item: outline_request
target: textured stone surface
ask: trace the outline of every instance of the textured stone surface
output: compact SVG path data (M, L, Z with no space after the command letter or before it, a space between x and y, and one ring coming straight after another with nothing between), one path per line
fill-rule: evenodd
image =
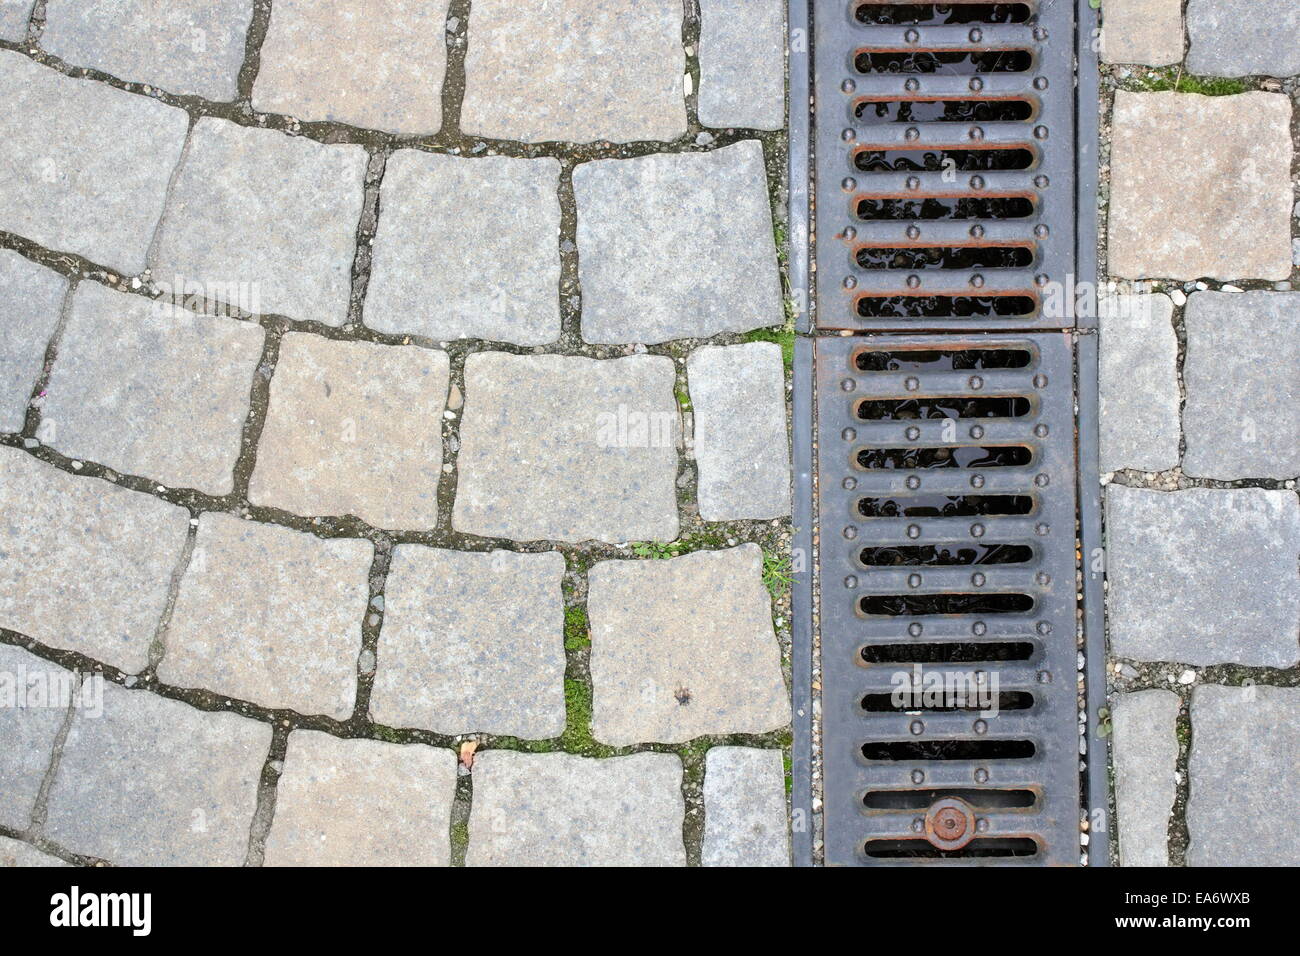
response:
M252 19L254 0L47 0L40 47L70 63L93 68L126 81L147 83L175 94L196 94L213 100L230 101L236 97L238 74L244 58L246 34Z
M790 704L782 674L769 597L761 578L761 549L747 543L729 550L693 553L674 559L600 562L589 571L588 611L591 629L591 672L594 690L592 731L597 740L617 746L643 742L681 742L706 734L761 733L776 729L790 721Z
M244 521L226 514L202 514L193 556L182 580L166 637L166 654L157 672L161 681L185 687L198 687L267 706L346 719L353 711L362 619L369 598L368 577L374 548L367 540L320 539L301 531Z
M677 0L562 0L539 4L520 4L512 0L479 0L471 12L465 69L466 85L461 122L464 133L529 142L673 140L687 131L683 80L685 61L682 39L683 8Z
M128 474L145 476L166 486L194 488L215 496L233 491L233 469L240 453L242 430L250 408L250 392L263 347L264 331L255 324L217 315L201 315L87 282L77 287L46 390L40 426L45 443L71 457L89 460Z
M706 866L790 866L790 856L782 751L742 747L714 747L707 752L704 788L705 824L701 863Z
M141 671L148 662L148 649L165 604L170 578L184 546L189 513L184 509L96 478L73 477L16 449L0 448L0 619L0 624L54 647L77 651L129 672Z
M0 38L16 41L20 41L24 38L28 21L35 0L0 0Z
M559 553L523 554L500 550L487 553L465 553L404 544L395 547L385 593L385 615L370 706L372 718L383 725L428 729L447 734L482 732L538 739L560 736L565 725L562 576L566 565Z
M214 289L241 283L251 286L260 310L338 326L346 320L367 156L362 146L326 145L270 129L245 128L216 118L204 118L195 125L187 155L175 183L160 233L158 261L153 273L167 280L176 275Z
M1111 161L1111 199L1109 225L1109 272L1123 278L1285 279L1290 275L1291 143L1291 103L1286 95L1262 92L1216 97L1176 93L1134 93L1118 91L1115 98Z
M448 0L335 0L324 6L316 0L282 0L274 4L252 96L254 110L284 113L309 121L327 120L397 133L434 134L441 128L443 77L446 65L446 29Z
M1190 45L1187 60L1187 71L1200 75L1225 76L1267 75L1285 77L1300 73L1300 6L1292 0L1188 0L1187 23Z
M1104 7L1100 54L1104 62L1161 66L1179 63L1183 58L1184 42L1182 16L1182 0L1110 0Z
M494 750L478 754L473 768L474 792L469 828L468 866L685 866L682 830L684 803L680 789L683 769L677 755L646 753L596 760L562 753L534 754Z
M702 348L692 353L687 362L689 391L694 417L694 448L699 470L699 512L705 521L779 517L790 513L790 460L786 430L785 380L781 347L773 343L757 342L735 346Z
M26 843L0 836L0 868L61 867L70 865L56 857L49 855Z
M0 824L19 831L27 829L44 775L50 763L56 737L71 703L71 696L59 692L59 688L71 688L72 673L14 646L0 644L0 752Z
M1191 705L1192 733L1187 821L1190 838L1186 859L1189 866L1293 866L1300 857L1300 832L1290 823L1300 785L1300 689L1262 686L1228 687L1210 685L1196 688Z
M270 726L228 712L206 712L142 691L129 691L111 683L104 686L104 712L98 719L81 712L73 720L50 795L45 836L70 850L122 865L149 866L236 866L244 863L259 780L272 738Z
M1179 457L1179 411L1181 402L1177 374L1178 344L1172 321L1174 303L1164 294L1107 296L1100 302L1100 469L1105 472L1128 468L1157 473L1177 466Z
M561 328L558 296L560 207L557 194L560 166L555 158L525 159L492 156L476 160L401 149L389 159L381 188L381 210L364 310L366 324L383 332L420 334L435 340L473 337L537 346L558 340Z
M28 402L43 369L46 349L57 327L68 282L63 277L9 250L0 249L0 328L5 329L0 341L0 431L18 432L23 428Z
M1121 864L1125 866L1168 866L1168 825L1176 794L1176 766L1178 754L1176 722L1180 704L1178 695L1166 690L1149 690L1119 695L1112 705L1114 784Z
M779 324L783 319L780 283L761 145L755 141L745 141L707 153L655 154L624 160L601 160L577 166L573 176L578 215L579 270L583 296L582 337L592 343L660 342Z
M699 51L700 79L698 106L700 123L712 127L736 127L777 130L785 126L785 3L781 0L700 0L701 30Z
M465 370L465 398L453 525L460 532L525 540L600 541L671 540L678 534L676 484L680 426L673 363L667 357L638 355L612 360L546 355L526 356L489 352L469 355Z
M72 79L13 52L0 50L0 146L0 167L7 171L0 179L0 227L58 251L70 252L130 274L142 271L153 232L161 214L170 176L180 156L189 120L182 110L87 79Z
M1255 489L1160 491L1109 485L1106 498L1107 564L1111 650L1116 656L1204 665L1228 662L1259 666L1291 667L1300 659L1296 638L1300 617L1300 590L1296 586L1296 556L1300 549L1300 506L1293 492Z
M415 347L328 340L310 333L289 333L283 338L276 370L271 382L268 413L249 490L250 501L306 515L353 514L380 528L430 528L437 524L437 495L442 459L441 421L448 391L449 361L445 352Z
M1249 292L1243 293L1204 292L1191 295L1186 308L1187 349L1184 370L1187 399L1183 417L1186 440L1184 469L1188 475L1218 479L1257 477L1294 478L1300 470L1300 293Z
M450 858L449 824L456 783L456 756L449 750L360 739L342 739L314 731L298 731L290 735L282 774L278 782L275 812L266 844L265 863L270 866L447 866Z

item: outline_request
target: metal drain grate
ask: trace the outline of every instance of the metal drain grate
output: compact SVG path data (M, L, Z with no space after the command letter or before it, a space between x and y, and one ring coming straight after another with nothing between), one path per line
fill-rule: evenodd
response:
M1076 659L1074 360L1072 341L1064 334L824 337L815 340L820 547L819 562L826 863L834 864L937 862L1070 863L1078 862L1080 813Z
M1067 0L1034 0L1028 3L885 3L878 0L826 0L815 5L814 71L817 106L817 326L826 329L926 330L969 329L975 323L994 328L1052 328L1064 325L1047 290L1074 272L1074 11Z

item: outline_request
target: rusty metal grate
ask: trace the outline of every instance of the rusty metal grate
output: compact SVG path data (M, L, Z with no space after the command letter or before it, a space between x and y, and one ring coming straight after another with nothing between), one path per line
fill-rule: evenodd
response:
M969 334L940 336L819 337L814 341L817 411L820 612L826 862L832 864L967 863L1077 863L1080 813L1076 655L1074 349L1067 334Z
M943 330L975 327L1031 329L1061 327L1072 306L1050 292L1074 271L1075 138L1074 93L1075 13L1069 0L1033 0L1027 3L885 3L878 0L826 0L815 5L814 78L816 102L817 326L824 329Z

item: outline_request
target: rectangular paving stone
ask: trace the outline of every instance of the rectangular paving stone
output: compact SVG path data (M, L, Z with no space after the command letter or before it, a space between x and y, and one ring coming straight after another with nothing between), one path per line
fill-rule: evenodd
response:
M1107 488L1106 507L1108 602L1111 651L1118 657L1203 665L1234 663L1256 666L1291 667L1300 659L1296 636L1300 621L1300 590L1296 586L1296 556L1300 549L1300 503L1293 492L1256 489L1194 489L1166 492L1112 485Z
M700 516L707 521L778 517L790 514L790 461L786 425L786 391L781 347L774 343L759 342L723 347L705 347L692 352L687 361L689 391L694 417L694 449L699 471L698 495Z
M1156 689L1118 695L1112 706L1114 783L1121 866L1169 866L1168 825L1176 795L1176 768L1179 746L1175 729L1180 703L1178 696L1170 691Z
M761 578L762 553L757 545L745 544L728 550L695 552L677 558L599 562L589 572L588 611L592 642L590 668L594 687L592 733L599 741L617 746L651 742L678 743L709 734L766 733L790 721L790 705L772 620L770 597Z
M781 0L700 0L701 28L699 46L700 82L698 108L700 123L710 127L737 127L779 131L785 124L785 3Z
M1109 272L1123 278L1285 279L1291 274L1290 231L1292 142L1290 134L1291 104L1286 95L1262 92L1216 97L1176 93L1133 93L1117 91L1112 119L1111 198L1109 217Z
M681 829L686 808L681 794L682 766L675 754L641 753L604 759L591 759L563 753L530 754L499 750L478 753L473 767L474 797L469 821L468 866L616 866L621 867L684 866L686 861Z
M75 677L71 672L11 645L0 644L0 754L0 824L21 832L27 829L46 772L51 762L56 738L72 702L71 691Z
M314 0L280 0L272 6L268 33L261 49L260 66L251 98L254 110L288 114L307 121L331 121L395 133L436 134L442 123L442 91L446 62L446 31L449 0L334 0L327 5Z
M71 457L97 462L122 473L144 476L168 486L193 488L216 496L233 491L233 470L241 449L242 430L250 409L250 392L262 351L264 331L253 323L215 315L199 315L184 308L112 290L93 282L83 282L76 289L46 390L40 423L45 443Z
M682 36L683 6L676 0L559 0L541 4L520 4L511 0L478 0L470 15L461 126L465 134L528 142L562 141L566 142L672 140L687 133L684 91L685 57Z
M0 836L0 868L64 867L72 865L56 857L45 853L30 844Z
M31 11L35 0L0 0L0 38L18 42L24 39Z
M289 736L283 770L277 786L276 806L265 849L266 866L447 866L450 861L450 814L456 787L457 760L452 751L420 745L402 745L367 739L342 739L320 732L300 729Z
M437 524L437 496L442 460L441 421L448 393L449 359L445 352L418 347L329 340L310 333L288 333L283 337L277 365L271 381L269 405L249 489L249 501L306 516L353 514L375 526L389 528L431 528Z
M553 355L524 356L482 351L466 358L465 393L453 527L463 533L520 540L597 541L673 540L678 532L676 481L680 424L673 361L663 356L636 355L610 360Z
M321 539L304 532L242 520L228 514L208 513L201 515L193 555L181 583L165 638L166 652L157 674L163 682L183 687L200 688L265 706L346 719L353 711L363 615L369 599L368 577L373 555L371 542L351 539Z
M1187 66L1189 72L1200 75L1231 76L1263 75L1286 77L1300 73L1300 6L1292 0L1187 0L1187 27L1190 38Z
M1202 292L1189 297L1184 320L1187 338L1184 378L1187 395L1183 418L1186 437L1185 472L1193 476L1227 480L1251 477L1292 478L1300 474L1300 328L1300 293L1251 292L1239 293Z
M786 867L790 865L789 828L786 805L784 760L781 751L744 747L714 747L707 752L704 786L705 822L701 863L705 866L763 867Z
M395 547L385 593L385 613L370 704L371 718L386 726L421 728L452 735L482 732L536 739L557 738L565 728L563 577L566 563L559 553L524 554L501 550L471 554L404 543Z
M142 272L153 233L162 213L169 179L180 157L190 119L181 109L92 80L69 78L18 53L0 49L0 100L6 107L0 114L0 167L7 171L0 179L0 227L55 250L72 253L127 274Z
M1163 66L1182 62L1184 43L1182 15L1182 0L1110 0L1104 6L1101 36L1101 58L1104 62Z
M497 156L472 159L401 149L389 159L381 186L380 213L364 310L364 323L382 332L418 334L438 341L469 337L536 346L557 341L561 331L558 290L560 271L558 237L561 216L557 192L561 164L554 158L525 159Z
M143 691L130 691L106 682L103 714L95 719L81 711L75 717L63 750L49 800L44 836L74 852L129 866L237 866L244 863L260 777L272 739L271 726L229 712L208 712Z
M0 624L53 647L79 652L133 674L148 664L148 649L166 602L170 578L185 544L189 515L185 509L97 478L74 477L19 450L0 447L0 590Z
M244 285L254 289L262 311L338 326L346 320L351 288L351 274L368 158L361 145L326 145L275 130L243 127L215 118L203 118L195 125L187 155L174 185L160 233L158 259L153 273L165 277L178 276L210 288Z
M231 101L237 96L237 79L244 57L246 35L253 16L253 0L47 0L40 44L44 50L76 66L89 67L127 81L149 84L174 94L193 94L219 101Z
M1192 732L1187 813L1189 835L1188 866L1293 866L1300 857L1300 831L1290 824L1300 786L1300 693L1300 689L1264 686L1232 687L1211 685L1195 688L1191 706Z
M46 349L57 327L68 283L64 277L9 250L0 249L0 326L5 330L0 340L0 431L17 432L22 430L33 390L43 371Z
M1173 302L1164 294L1126 294L1101 298L1099 305L1100 333L1099 388L1100 408L1100 468L1104 473L1128 468L1149 472L1166 471L1179 463L1179 417L1181 400L1177 370L1178 341L1173 326Z
M743 331L781 323L784 314L761 144L748 140L709 153L655 154L630 159L602 160L579 165L572 176L578 213L577 239L583 303L582 338L590 343L657 343L680 338L708 337L723 331Z

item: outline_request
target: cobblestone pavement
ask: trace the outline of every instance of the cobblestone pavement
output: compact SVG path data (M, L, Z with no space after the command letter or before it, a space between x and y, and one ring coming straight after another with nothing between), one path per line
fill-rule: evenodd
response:
M779 0L332 0L0 0L0 751L0 864L450 864L787 865L790 458L786 431L791 330L784 275L784 4Z
M1104 0L1103 15L1103 223L1108 271L1124 290L1103 306L1101 321L1102 480L1105 486L1107 606L1115 810L1119 861L1126 865L1293 865L1300 856L1300 836L1288 822L1300 797L1300 595L1296 559L1300 549L1300 346L1300 201L1300 6L1289 0L1187 0L1140 0Z

